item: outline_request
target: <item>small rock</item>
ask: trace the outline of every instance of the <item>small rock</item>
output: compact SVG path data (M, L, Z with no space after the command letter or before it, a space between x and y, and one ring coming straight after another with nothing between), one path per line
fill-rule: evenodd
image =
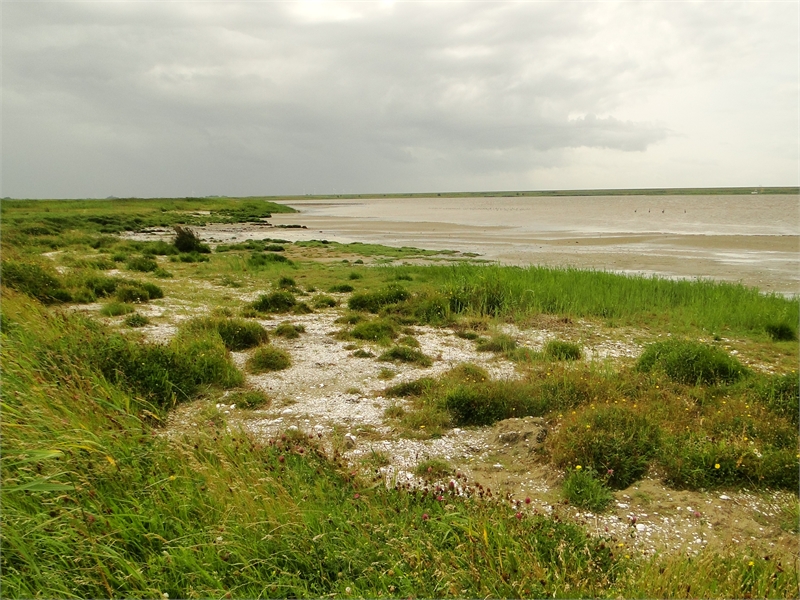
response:
M729 500L732 499L728 496L724 494L723 494L719 496L720 501L721 500Z
M647 530L647 526L643 524L639 523L635 525L637 526L636 527L637 531L642 532Z
M495 463L493 466L494 468L499 469L503 469L503 465L499 463Z
M290 415L294 413L293 409L289 408L286 408L280 412L283 415Z
M292 425L288 427L288 430L293 431L297 431L298 429L299 428L295 425Z
M356 445L356 438L353 434L349 433L347 433L344 437L345 448L351 449L355 447Z

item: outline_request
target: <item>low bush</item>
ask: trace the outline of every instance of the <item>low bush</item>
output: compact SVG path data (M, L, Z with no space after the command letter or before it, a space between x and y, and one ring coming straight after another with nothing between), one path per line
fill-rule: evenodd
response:
M576 344L558 340L550 340L545 345L543 352L546 357L556 360L579 360L582 355L581 348Z
M391 321L384 319L376 319L369 321L363 321L356 324L350 333L353 338L387 344L397 337L398 333L396 325Z
M130 304L122 302L113 301L103 306L100 311L101 315L110 317L114 317L132 313L135 311L135 307Z
M153 259L143 256L132 256L126 262L126 268L131 271L148 272L154 272L158 267L158 263Z
M134 312L127 317L124 321L125 325L134 328L142 327L149 324L150 322L148 318L138 313Z
M645 416L627 408L612 406L606 406L581 412L576 418L564 423L552 439L552 460L561 467L574 469L576 465L592 469L601 474L612 488L621 489L627 487L644 476L652 460L660 450L661 430Z
M248 389L250 390L234 390L224 397L224 402L236 405L237 408L253 410L253 409L266 408L271 402L270 398L263 392L259 390Z
M562 484L562 490L564 497L573 505L597 513L602 512L610 505L614 498L611 492L598 477L592 469L580 467L569 471Z
M296 281L292 277L286 276L281 276L278 281L277 286L282 289L289 289L293 290L296 289Z
M329 308L337 306L338 304L337 300L330 296L322 294L316 296L311 300L311 304L314 308L318 309Z
M189 332L199 332L203 331L216 332L220 337L228 350L239 351L251 348L269 341L268 332L257 322L239 318L210 316L196 318L182 324L181 330Z
M428 367L432 365L432 359L418 350L413 349L405 346L394 346L379 356L378 360L385 361L391 361L411 363L424 367Z
M296 339L300 337L300 334L306 331L305 327L302 325L296 325L289 322L282 322L275 328L275 335L288 339Z
M734 382L745 375L746 370L740 362L718 348L703 343L684 340L671 340L647 345L635 367L642 372L661 371L674 381L689 385L727 383Z
M253 354L247 361L248 370L253 373L260 373L283 370L291 367L291 360L289 354L285 351L279 348L272 346L262 346L256 350Z
M793 341L798 339L797 329L788 323L770 323L765 326L766 333L775 341Z
M484 352L507 352L517 348L517 342L509 335L500 333L496 333L490 338L485 338L479 339L476 345L476 350Z
M336 284L332 286L327 290L331 293L348 293L354 291L354 287L349 284Z
M150 300L150 296L148 292L144 287L127 284L117 285L115 293L116 297L120 302L131 303L145 303Z
M348 279L353 280L358 280L363 278L363 274L356 272L352 272L348 274Z
M407 300L410 296L409 292L403 288L398 286L391 285L388 287L372 292L359 293L351 296L348 302L348 306L351 310L364 311L375 313L379 312L382 307Z
M178 225L174 225L175 236L173 243L176 249L182 253L210 253L210 247L202 242L195 232L191 228Z
M391 398L396 397L407 397L420 396L430 390L437 382L431 378L425 377L419 379L394 385L388 388L384 391L384 395Z
M294 295L288 291L277 291L266 295L262 295L251 305L255 310L260 312L277 313L289 312L294 308L297 303Z
M247 259L247 265L250 267L256 268L274 265L279 263L289 265L295 264L292 261L282 254L270 253L254 253Z

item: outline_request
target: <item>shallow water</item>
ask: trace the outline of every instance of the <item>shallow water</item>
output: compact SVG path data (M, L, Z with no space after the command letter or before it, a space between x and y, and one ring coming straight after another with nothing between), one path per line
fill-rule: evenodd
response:
M770 292L793 294L800 292L800 206L796 195L747 195L743 196L617 196L601 197L349 199L292 201L288 203L302 212L296 215L275 215L273 223L307 225L308 231L291 233L293 239L325 238L343 242L359 241L479 253L482 257L505 264L567 266L685 278L707 278L739 282Z

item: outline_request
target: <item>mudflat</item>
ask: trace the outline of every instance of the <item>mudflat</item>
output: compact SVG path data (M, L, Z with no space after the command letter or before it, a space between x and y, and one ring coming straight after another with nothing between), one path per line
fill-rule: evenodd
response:
M272 223L305 225L308 230L284 230L282 236L294 239L324 238L342 242L360 241L477 253L486 259L504 264L565 266L685 278L708 278L742 283L769 292L800 294L800 206L796 195L755 195L739 196L711 195L707 196L660 196L443 198L299 200L288 202L301 213L274 215Z

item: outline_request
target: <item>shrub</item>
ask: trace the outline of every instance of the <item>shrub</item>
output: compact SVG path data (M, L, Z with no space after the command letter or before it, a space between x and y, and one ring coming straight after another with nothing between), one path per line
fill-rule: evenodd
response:
M352 354L353 357L360 358L371 358L375 356L373 353L366 350L360 348L355 350Z
M235 405L239 408L248 409L256 409L265 407L269 405L271 401L269 397L263 392L259 390L237 390L231 392L224 397L224 401Z
M273 265L277 263L290 265L294 263L285 256L281 254L269 253L252 253L247 262L248 266L257 268L259 267Z
M296 289L296 281L291 277L286 276L282 276L278 281L278 287L284 289Z
M390 304L394 304L408 299L410 295L404 288L392 285L386 288L369 293L354 294L348 301L348 307L352 310L366 311L376 313L383 307Z
M316 296L312 300L312 306L318 309L334 307L338 305L338 303L333 297L326 295L321 294Z
M192 229L175 224L174 229L176 235L173 244L177 250L183 253L210 253L210 247L202 243L200 239Z
M57 302L68 302L72 298L64 288L58 276L37 264L9 261L0 262L0 279L3 286L7 286L30 296L46 304Z
M543 351L546 357L556 360L577 360L581 358L582 354L580 346L574 343L557 340L550 340L545 346Z
M363 278L363 274L356 272L351 272L347 277L351 280L358 280Z
M387 397L405 397L420 396L429 390L435 385L435 381L431 378L427 377L394 385L386 389L383 394Z
M182 325L181 330L189 332L217 332L227 349L233 351L239 351L251 348L259 345L268 342L268 333L259 323L238 318L217 317L213 316L193 319Z
M328 291L331 293L348 293L354 291L354 286L347 284L337 284L330 287Z
M126 268L129 270L143 272L154 272L158 267L158 263L153 259L142 256L135 256L129 258L126 262Z
M256 350L252 356L248 359L247 364L248 369L253 373L260 373L283 370L291 366L291 362L289 354L285 351L279 348L272 346L262 346Z
M662 342L657 342L647 346L637 363L636 367L640 372L662 371L671 379L677 382L689 385L704 384L731 383L741 378L747 372L739 362L720 349L702 343L685 340L670 340Z
M612 493L597 477L595 472L587 467L570 471L565 478L562 487L564 497L573 505L597 513L601 512L609 506L614 498Z
M579 465L593 469L607 477L608 485L613 488L624 489L645 475L651 460L659 450L661 436L660 429L643 415L626 408L609 406L583 412L575 419L561 427L553 440L553 460L559 466L569 468Z
M277 291L267 295L262 295L251 305L254 309L260 312L280 313L284 312L288 312L294 308L296 304L296 300L293 294L288 291Z
M278 325L275 330L275 335L289 339L294 339L299 338L300 334L306 331L304 325L295 325L289 322L283 322Z
M150 297L149 293L142 287L128 284L125 284L117 286L115 294L119 301L127 303L144 303L149 301Z
M770 338L776 341L792 341L797 340L798 337L796 328L787 323L770 323L765 326L765 329Z
M85 288L90 291L97 297L105 297L114 293L120 281L119 279L108 277L101 275L90 275L83 280L82 285Z
M298 302L291 311L297 315L302 315L309 314L314 312L312 308L305 302Z
M359 339L389 344L398 334L396 326L391 321L380 319L369 321L363 321L355 325L351 332L352 337Z
M412 363L420 366L427 367L432 366L432 360L427 356L418 350L413 349L405 346L394 346L379 356L379 360L384 361L392 361Z
M498 386L491 385L481 386L459 385L446 393L443 402L445 409L450 413L457 424L470 425L490 425L509 416L510 411L506 397Z
M135 307L127 303L113 301L107 304L101 308L100 313L101 315L111 317L119 316L135 312Z
M150 323L149 319L143 315L134 312L127 317L123 322L128 326L134 328L142 327Z
M517 344L515 340L510 336L502 333L498 333L489 338L484 338L477 341L476 348L478 351L507 352L516 348Z

